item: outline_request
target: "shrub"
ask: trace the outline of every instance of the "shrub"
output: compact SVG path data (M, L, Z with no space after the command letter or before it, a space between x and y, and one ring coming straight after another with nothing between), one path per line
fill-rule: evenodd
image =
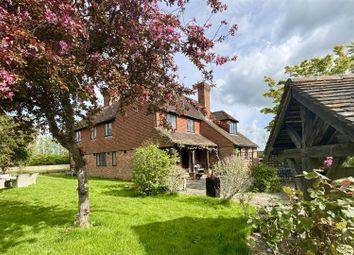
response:
M253 182L252 191L259 192L276 192L280 190L280 181L277 175L277 173L276 168L267 165L262 163L258 163L260 164L253 165L251 168L251 175L253 179Z
M183 185L183 176L184 176L186 172L181 166L177 165L173 165L169 174L166 180L166 186L167 190L171 193L175 193L180 190Z
M132 159L133 167L133 182L137 190L140 194L149 195L158 193L166 190L166 185L167 179L171 171L171 167L176 161L176 157L169 155L166 151L159 149L157 145L150 144L142 147L137 148L134 155Z
M308 190L312 199L308 201L301 200L302 194L299 190L296 191L288 187L283 188L289 197L289 204L285 206L281 205L261 209L256 216L251 219L253 232L260 235L263 242L276 254L353 254L354 230L354 225L353 221L354 213L353 193L354 187L354 178L349 178L332 182L326 177L316 171L308 173L304 172L305 178L313 180L313 188Z
M225 158L214 165L214 169L216 174L220 177L220 193L222 199L229 200L237 193L244 192L248 189L252 182L251 174L247 162L243 161L240 156L235 155L230 157Z
M70 163L70 159L68 154L42 154L36 153L32 155L28 163L28 165L32 166L41 165L51 165L64 164L68 164Z

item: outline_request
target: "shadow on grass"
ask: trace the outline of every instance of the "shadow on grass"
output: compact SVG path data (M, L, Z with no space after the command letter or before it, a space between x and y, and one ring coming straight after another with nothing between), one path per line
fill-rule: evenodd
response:
M35 204L29 204L18 201L6 200L2 199L0 202L0 251L5 252L9 249L23 243L33 243L37 241L35 234L46 228L65 225L73 223L73 216L75 215L75 211L71 210L64 210L58 206L42 206Z
M248 254L248 250L246 242L246 238L248 231L247 219L242 217L238 218L218 218L214 219L206 218L200 218L185 217L165 222L157 222L140 226L132 227L137 235L147 254L153 255L158 254L172 254L176 255L195 254L237 254L239 255Z

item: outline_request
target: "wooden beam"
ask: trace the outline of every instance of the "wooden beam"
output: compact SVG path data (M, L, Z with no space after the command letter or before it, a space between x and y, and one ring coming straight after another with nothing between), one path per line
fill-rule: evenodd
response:
M330 178L334 180L337 179L353 176L352 177L354 176L354 167L342 167L344 168L340 168L336 170Z
M284 120L286 112L290 102L291 96L292 98L291 91L286 85L283 96L283 97L281 101L281 106L283 107L279 107L280 111L281 112L278 111L274 124L273 128L270 135L268 142L265 149L264 155L266 160L268 160L273 148L274 144L279 132L281 129L283 120Z
M300 149L292 149L284 150L278 153L279 158L300 158L304 156L310 158L316 158L330 156L336 157L340 157L353 156L354 154L354 143L349 143L345 144L322 145L321 145Z
M289 136L291 140L294 144L296 147L297 148L301 148L301 138L295 129L293 128L289 125L287 125L286 128L287 133Z
M294 88L292 90L292 94L295 99L300 103L309 109L314 113L327 122L341 133L346 134L347 134L352 142L354 142L354 131L353 133L354 128L352 124L352 123L347 122L336 117L336 116L331 110L326 108L326 106L323 106L317 103L312 99L302 94Z

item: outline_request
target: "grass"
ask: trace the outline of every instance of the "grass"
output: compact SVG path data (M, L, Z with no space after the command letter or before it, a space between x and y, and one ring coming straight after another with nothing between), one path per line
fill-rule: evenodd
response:
M76 186L77 182L75 178L58 175L39 176L37 184L26 188L0 190L0 254L7 254L144 254L154 255L163 254L183 255L188 254L249 254L245 241L249 229L240 206L236 203L222 204L216 199L199 196L177 195L162 195L150 197L140 197L135 195L129 182L101 179L90 179L91 220L92 227L83 230L72 226L77 207Z

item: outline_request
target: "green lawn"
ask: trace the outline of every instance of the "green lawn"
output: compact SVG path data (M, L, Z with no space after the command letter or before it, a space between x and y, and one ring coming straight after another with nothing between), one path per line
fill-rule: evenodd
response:
M172 196L168 195L163 195L151 197L138 197L131 191L129 182L100 179L90 180L91 220L93 226L88 229L79 229L71 226L77 209L76 185L76 178L57 176L40 176L36 185L25 188L0 190L0 254L7 254L144 254L154 255L161 254L177 255L196 254L248 254L245 239L249 229L239 205L233 203L229 205L220 204L219 200L205 197L181 195Z

